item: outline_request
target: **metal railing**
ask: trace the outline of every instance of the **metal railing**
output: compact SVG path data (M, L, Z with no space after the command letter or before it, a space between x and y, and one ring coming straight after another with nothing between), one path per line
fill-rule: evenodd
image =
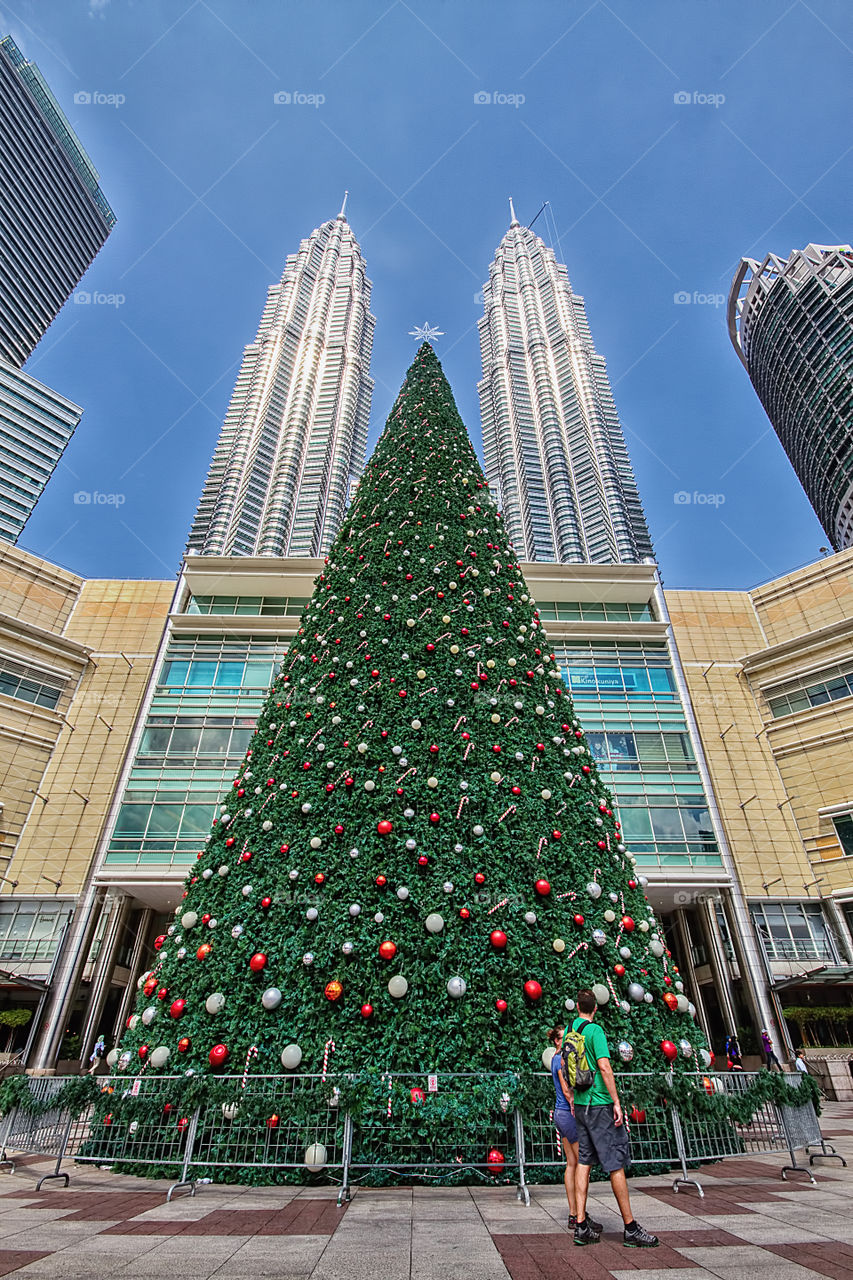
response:
M70 1176L59 1167L67 1159L173 1179L167 1198L180 1188L194 1194L198 1181L220 1179L224 1170L267 1169L270 1181L304 1181L309 1174L340 1185L338 1204L348 1200L353 1183L460 1182L514 1182L518 1198L529 1204L531 1183L560 1179L566 1162L553 1120L553 1089L549 1073L528 1076L436 1074L430 1077L388 1073L380 1077L297 1075L225 1077L191 1080L184 1076L103 1076L101 1098L75 1109L48 1106L67 1082L63 1077L28 1078L32 1109L18 1105L0 1122L0 1161L14 1169L13 1152L55 1157L55 1168L36 1184ZM810 1098L800 1107L764 1102L742 1121L701 1105L707 1094L743 1094L759 1073L679 1075L677 1090L672 1075L664 1076L664 1090L655 1089L653 1073L619 1073L618 1082L631 1141L631 1166L649 1170L679 1170L672 1189L692 1186L705 1195L694 1171L703 1163L746 1156L776 1154L789 1156L780 1173L802 1172L815 1184L809 1168L797 1163L796 1150L803 1149L811 1156L840 1156L824 1142ZM683 1097L684 1082L702 1096L679 1107L666 1097L667 1084ZM785 1076L792 1087L801 1088L800 1076Z

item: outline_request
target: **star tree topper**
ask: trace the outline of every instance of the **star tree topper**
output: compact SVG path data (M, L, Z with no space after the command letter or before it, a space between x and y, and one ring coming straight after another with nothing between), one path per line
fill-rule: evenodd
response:
M409 335L422 342L424 341L432 343L436 337L444 336L444 332L426 322L421 326L417 326L411 331L409 331Z

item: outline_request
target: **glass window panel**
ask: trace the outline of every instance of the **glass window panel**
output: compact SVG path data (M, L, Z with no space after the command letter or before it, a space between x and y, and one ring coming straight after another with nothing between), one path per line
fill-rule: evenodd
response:
M637 747L640 761L661 761L665 759L665 755L662 736L658 733L644 732L637 735Z
M713 836L713 828L711 824L709 809L705 808L683 808L681 812L684 828L688 838L695 838L705 836Z
M606 740L604 733L587 733L586 738L587 746L596 761L606 761L608 758Z
M837 836L843 852L845 856L853 856L853 816L849 815L844 815L834 819L834 824Z
M648 838L652 833L651 819L649 810L635 807L620 808L619 815L623 832L627 840Z
M209 832L213 816L213 811L209 805L199 804L188 804L184 809L180 827L181 836L204 835Z
M652 690L656 692L672 692L674 689L674 683L671 671L667 668L659 667L654 667L649 669L648 673Z
M683 840L683 833L679 810L675 808L652 808L650 812L653 830L656 837L660 839L673 840Z
M215 684L219 686L238 687L242 684L244 671L246 664L242 662L228 661L218 663L218 669L216 673Z
M267 688L271 683L273 676L273 664L269 662L250 662L246 664L246 678L244 682L247 686Z
M179 804L154 804L150 810L150 818L147 831L149 836L166 835L177 835L183 810L183 806Z
M240 754L244 754L249 745L253 731L252 729L235 729L232 735L230 747L230 753L232 756Z
M52 690L45 686L41 686L35 698L36 704L42 706L50 708L55 708L59 699L59 690Z
M15 917L8 935L11 938L18 939L28 937L35 918L35 913L33 910L19 909Z
M176 726L173 731L169 751L169 755L195 755L199 742L200 732L198 728Z
M149 805L127 803L121 806L116 823L115 830L116 835L133 835L141 837L144 832L146 823L150 809Z
M186 661L178 661L174 660L165 663L162 678L162 684L170 686L181 686L186 684L190 664Z
M569 680L572 688L583 690L595 690L596 686L595 673L594 668L578 667L570 667L568 671Z
M629 733L607 733L607 741L611 758L616 760L637 759L637 748L634 735Z
M140 754L164 754L167 750L171 733L171 727L149 727L144 730L140 747Z
M209 727L202 730L199 747L199 754L226 756L232 731L228 728L213 728Z
M598 667L595 671L597 683L599 689L622 689L623 685L623 672L618 668ZM626 675L625 684L628 687L629 683Z

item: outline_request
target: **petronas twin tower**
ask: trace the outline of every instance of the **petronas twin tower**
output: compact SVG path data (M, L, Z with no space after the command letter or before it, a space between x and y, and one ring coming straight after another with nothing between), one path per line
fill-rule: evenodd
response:
M256 338L246 351L190 535L190 553L225 556L319 557L328 552L364 464L373 383L369 371L375 320L369 311L371 288L361 250L345 217L345 203L338 216L315 230L288 259L280 282L270 288ZM633 563L652 556L651 543L604 362L593 346L582 298L573 293L566 269L537 235L519 223L511 207L511 224L496 252L484 291L485 313L479 324L483 377L479 384L486 474L504 515L508 531L520 559L566 563Z

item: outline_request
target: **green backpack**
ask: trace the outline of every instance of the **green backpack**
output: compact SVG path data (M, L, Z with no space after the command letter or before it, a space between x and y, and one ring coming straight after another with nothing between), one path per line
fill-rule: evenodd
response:
M567 1031L564 1034L563 1044L561 1054L563 1072L570 1087L577 1092L585 1092L593 1086L594 1072L590 1066L586 1054L587 1045L583 1031Z

